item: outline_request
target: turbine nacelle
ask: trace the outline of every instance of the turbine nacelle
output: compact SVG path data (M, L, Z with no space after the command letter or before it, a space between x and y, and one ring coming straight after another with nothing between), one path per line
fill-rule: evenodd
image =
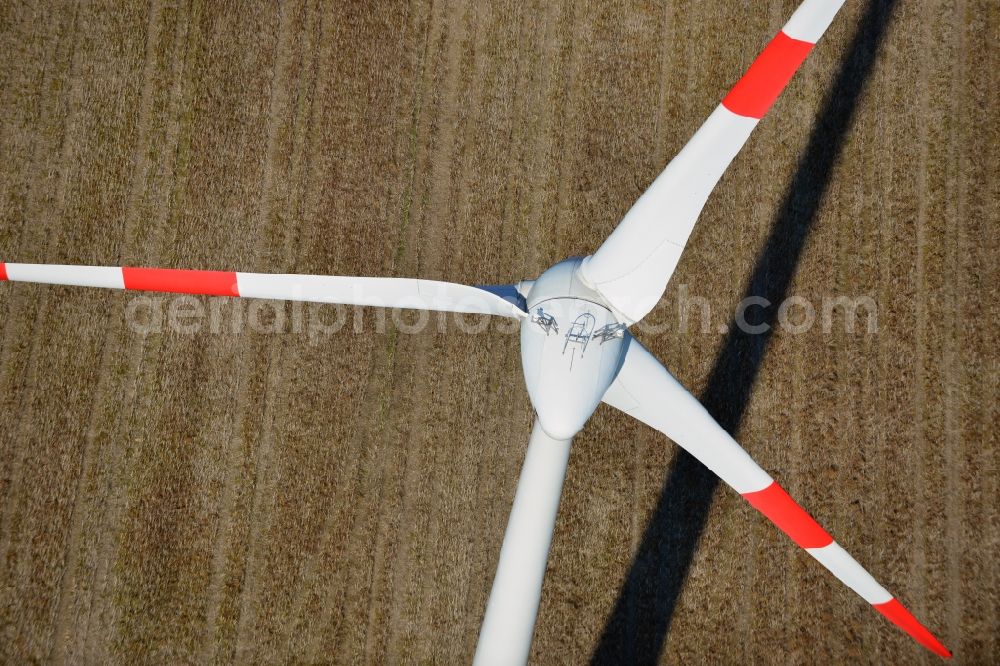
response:
M625 328L600 296L581 281L578 271L582 258L576 257L560 262L543 273L532 285L526 296L529 317L523 320L521 330L522 361L528 393L542 428L550 437L560 440L570 439L580 430L596 409L614 378L623 357Z

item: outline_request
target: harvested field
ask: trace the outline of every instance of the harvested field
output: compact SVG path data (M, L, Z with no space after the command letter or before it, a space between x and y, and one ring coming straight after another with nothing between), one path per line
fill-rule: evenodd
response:
M793 10L796 0L505 2L184 3L153 0L147 3L4 2L0 14L0 261L162 266L249 271L421 277L476 284L531 279L560 258L592 252ZM158 298L86 289L0 284L0 660L84 663L269 662L462 663L471 660L532 419L520 369L518 338L507 322L466 320L483 333L462 333L452 317L412 333L414 321L349 310L335 333L337 312L220 299ZM636 334L734 432L754 457L966 664L1000 663L1000 338L1000 99L1000 15L995 0L851 0L712 196L661 305ZM574 443L532 651L535 663L932 663L936 659L883 619L661 435L603 406ZM778 319L776 304L796 295L821 313L835 297L871 300L854 318L834 308L831 326L800 326L803 304ZM769 298L769 335L729 333L735 307L747 294ZM157 326L156 311L185 324Z

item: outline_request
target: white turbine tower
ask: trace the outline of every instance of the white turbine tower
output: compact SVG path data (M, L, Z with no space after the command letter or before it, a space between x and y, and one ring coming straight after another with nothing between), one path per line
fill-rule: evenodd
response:
M0 263L0 280L168 292L422 309L507 316L520 320L522 364L528 393L537 416L521 473L475 655L476 664L511 664L527 662L571 441L602 401L662 432L714 472L839 579L926 648L945 658L950 652L820 526L748 454L701 405L627 330L659 302L706 200L737 153L836 15L844 0L805 0L681 151L627 213L610 237L591 256L561 261L533 281L497 287L475 287L417 279L265 274L188 270Z

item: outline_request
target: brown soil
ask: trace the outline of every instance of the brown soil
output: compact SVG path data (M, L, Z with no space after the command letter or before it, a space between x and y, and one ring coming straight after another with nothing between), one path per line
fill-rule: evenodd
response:
M420 277L478 284L532 278L560 258L592 252L793 9L796 2L356 2L221 3L153 1L149 3L5 3L0 16L0 260ZM253 304L216 301L224 331L138 333L128 324L138 296L84 289L8 284L0 285L0 658L7 662L467 662L472 655L532 418L520 371L517 336L499 321L477 336L449 327L407 335L369 311L334 335L293 330L294 308L262 310L282 333L230 329L240 317L262 315ZM994 0L901 0L867 57L856 100L827 99L867 13L863 3L850 3L714 193L662 304L637 334L696 394L712 394L729 381L750 400L728 416L748 450L866 566L956 653L956 664L1000 662L1000 467L998 399L1000 88L999 13ZM679 462L670 441L603 407L575 441L531 656L536 663L637 660L670 663L908 663L933 660L724 487L714 491L663 482ZM824 298L870 296L877 306L877 333L844 329L775 330L752 373L712 375L725 352L726 326L780 216L794 216L822 188L799 255L776 255L792 277L788 292L820 306ZM681 331L680 295L704 297L712 308L709 330L699 330L697 312ZM843 134L824 134L824 109L856 105ZM636 553L650 551L659 554L637 570L640 596L621 595ZM677 527L647 524L663 502L673 503ZM831 159L828 178L800 160L814 153ZM664 589L673 575L681 583L675 604Z

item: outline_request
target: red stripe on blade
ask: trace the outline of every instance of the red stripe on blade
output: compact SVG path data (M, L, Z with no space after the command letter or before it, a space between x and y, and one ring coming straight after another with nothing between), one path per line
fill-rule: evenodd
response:
M795 543L804 548L822 548L833 542L832 537L775 482L760 491L743 494L744 498L790 537Z
M131 290L157 291L179 293L225 296L239 296L236 272L169 269L139 268L124 267L122 270L125 288Z
M942 644L896 599L892 599L886 603L873 605L875 609L900 628L905 631L919 643L939 656L951 659L952 653Z
M815 44L794 39L780 31L765 48L724 99L722 103L726 108L738 115L761 119L766 113L785 87Z
M7 281L8 279L5 263L0 262L0 281Z

